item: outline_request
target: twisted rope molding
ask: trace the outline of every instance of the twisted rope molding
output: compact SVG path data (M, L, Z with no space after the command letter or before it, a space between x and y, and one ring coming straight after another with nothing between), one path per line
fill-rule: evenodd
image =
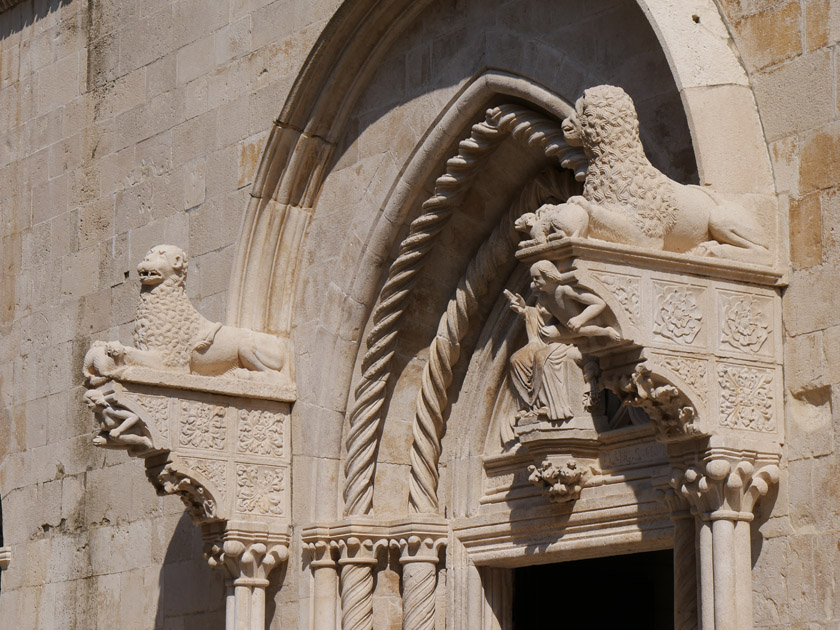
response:
M586 168L586 159L580 151L567 145L557 123L524 107L513 105L504 105L487 110L486 120L472 127L470 137L460 142L458 154L447 161L446 172L436 180L434 195L422 204L423 214L412 222L408 235L401 244L398 257L391 266L387 280L381 291L373 317L373 326L366 341L367 351L362 361L362 377L355 391L355 401L350 415L344 489L345 515L367 515L372 511L373 490L372 485L382 409L385 401L399 322L405 310L418 273L437 236L467 192L483 160L509 135L526 145L541 149L548 157L558 159L564 167L574 169L578 177Z
M482 245L460 280L444 314L440 319L436 335L429 348L429 359L422 370L421 387L416 399L412 446L410 451L411 473L409 481L409 511L415 513L436 513L439 508L437 493L439 478L438 464L442 446L441 442L445 424L444 411L448 403L448 389L452 379L452 371L460 356L460 343L470 328L470 320L474 315L481 298L486 295L493 272L510 260L520 239L514 227L515 220L527 209L533 210L544 203L561 203L575 193L571 173L552 169L543 172L524 188L517 201L513 204L489 237Z

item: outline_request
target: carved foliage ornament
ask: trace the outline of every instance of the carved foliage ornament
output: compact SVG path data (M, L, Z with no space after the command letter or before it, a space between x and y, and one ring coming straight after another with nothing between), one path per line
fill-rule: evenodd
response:
M716 368L720 390L720 425L726 427L770 432L775 430L773 383L773 370L757 368L730 364L721 364Z
M593 274L596 278L604 284L613 294L626 313L631 323L638 324L640 317L640 281L639 277L613 274Z
M284 469L269 466L237 464L236 475L237 488L236 509L239 513L276 516L282 516L284 512L283 506L284 490Z
M226 408L201 402L181 401L180 434L180 445L185 446L199 448L223 449L226 435L225 416Z
M249 410L241 409L239 415L238 448L239 452L264 455L282 456L284 447L284 416L264 410Z
M644 364L638 364L629 375L609 378L605 385L610 389L626 404L641 408L647 412L663 439L673 439L695 434L697 430L695 423L697 412L681 391L654 373Z
M209 490L178 464L170 461L155 473L150 470L146 471L150 479L158 490L158 494L163 495L177 494L181 498L194 522L201 523L218 520L218 503Z

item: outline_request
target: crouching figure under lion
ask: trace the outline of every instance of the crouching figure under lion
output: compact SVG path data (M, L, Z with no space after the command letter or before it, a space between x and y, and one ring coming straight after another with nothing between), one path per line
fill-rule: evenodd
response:
M270 334L209 321L195 309L186 294L186 281L188 262L185 252L177 246L160 245L151 248L137 268L141 285L133 338L136 347L125 346L118 342L95 341L85 358L84 372L90 386L99 386L126 366L140 366L161 370L183 372L207 376L221 376L275 382L285 378L283 372L288 356L288 341Z
M589 161L582 195L570 197L565 204L545 204L533 213L524 214L516 223L517 229L528 232L536 243L563 237L587 237L639 247L731 259L759 264L772 264L768 235L754 209L701 186L679 184L657 170L648 160L639 136L639 123L633 100L621 88L602 84L586 90L576 103L576 112L561 123L567 144L582 147Z

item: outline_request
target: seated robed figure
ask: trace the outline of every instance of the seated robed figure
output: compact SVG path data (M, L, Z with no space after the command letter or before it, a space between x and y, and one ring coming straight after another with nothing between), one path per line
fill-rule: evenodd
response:
M582 355L578 347L589 338L605 337L614 342L620 341L621 337L616 329L600 321L606 305L599 297L577 286L575 271L561 273L550 261L538 261L530 269L532 291L536 298L536 306L528 305L522 295L506 292L512 310L524 319L528 343L510 356L511 379L518 396L519 408L517 420L543 417L550 421L564 421L573 417L568 388L568 371L570 362L581 364Z

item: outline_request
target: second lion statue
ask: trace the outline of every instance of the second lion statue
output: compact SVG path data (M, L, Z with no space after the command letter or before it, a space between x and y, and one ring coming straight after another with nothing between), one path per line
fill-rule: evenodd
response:
M517 223L517 229L529 232L537 243L566 236L588 237L640 247L724 258L760 264L772 264L768 235L753 211L738 203L728 200L704 187L680 184L657 170L646 157L639 135L639 122L633 101L622 88L602 84L586 90L576 103L576 112L562 122L564 136L570 145L583 147L589 161L583 194L569 198L565 204L541 206L536 212L523 215Z
M134 348L115 342L95 342L85 359L85 374L90 384L96 385L126 366L135 365L162 370L186 372L198 375L236 377L275 382L283 379L289 350L287 340L266 333L214 323L205 318L194 308L186 294L185 285L188 263L186 253L177 246L161 245L151 248L137 268L142 285L134 331Z

